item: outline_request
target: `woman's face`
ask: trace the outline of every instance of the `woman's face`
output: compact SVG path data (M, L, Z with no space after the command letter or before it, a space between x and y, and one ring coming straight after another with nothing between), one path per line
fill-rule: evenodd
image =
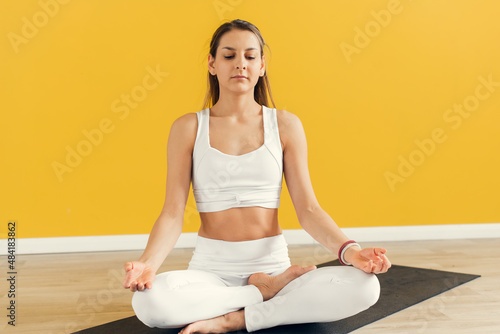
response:
M208 64L210 73L217 76L219 83L220 92L229 91L236 93L249 92L253 93L254 88L258 81L259 77L264 75L265 69L264 56L261 60L260 53L260 46L257 37L250 31L245 30L233 29L222 36L217 50L215 59L209 54ZM243 76L243 78L238 78L238 76Z

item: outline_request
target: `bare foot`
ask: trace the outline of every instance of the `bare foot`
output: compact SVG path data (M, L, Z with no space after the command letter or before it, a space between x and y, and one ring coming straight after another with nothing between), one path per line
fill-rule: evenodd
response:
M246 328L243 310L233 312L211 319L198 321L191 324L182 329L178 334L205 333L226 333L231 331L242 330Z
M309 266L305 267L297 265L293 265L280 275L275 276L271 276L267 274L261 273L256 273L251 275L248 280L248 285L255 285L259 289L262 294L265 301L270 299L276 295L286 285L294 279L312 270L316 269L316 266Z

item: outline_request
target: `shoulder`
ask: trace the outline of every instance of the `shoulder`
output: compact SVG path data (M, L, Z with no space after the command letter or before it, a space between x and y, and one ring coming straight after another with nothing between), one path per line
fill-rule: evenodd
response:
M276 110L277 117L278 123L280 130L288 130L288 131L292 130L298 126L302 127L302 124L300 118L295 114L286 110Z
M180 116L174 120L171 127L174 128L179 128L183 130L188 130L196 127L197 129L197 117L195 112L190 112L192 113L187 113Z
M184 144L185 145L194 146L194 142L196 138L198 123L197 116L195 112L191 112L182 115L175 119L172 124L170 130L170 136L173 141Z
M304 132L303 126L301 121L299 117L295 114L286 110L276 110L277 115L278 127L281 140L284 149L291 140L295 138L301 137Z

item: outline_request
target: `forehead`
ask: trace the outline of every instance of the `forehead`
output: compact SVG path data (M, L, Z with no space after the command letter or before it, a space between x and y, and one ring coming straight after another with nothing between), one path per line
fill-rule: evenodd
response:
M260 51L260 45L257 37L253 32L245 30L233 29L222 36L219 43L219 49L224 50L248 50L250 49L256 51Z

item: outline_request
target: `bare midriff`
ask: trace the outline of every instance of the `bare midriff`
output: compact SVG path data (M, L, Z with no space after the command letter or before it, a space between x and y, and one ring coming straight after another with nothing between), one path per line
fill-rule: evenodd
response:
M229 241L243 241L254 240L278 235L282 233L281 229L278 222L278 209L259 207L243 207L231 208L226 210L214 212L200 212L201 224L198 235L202 237L213 239Z

